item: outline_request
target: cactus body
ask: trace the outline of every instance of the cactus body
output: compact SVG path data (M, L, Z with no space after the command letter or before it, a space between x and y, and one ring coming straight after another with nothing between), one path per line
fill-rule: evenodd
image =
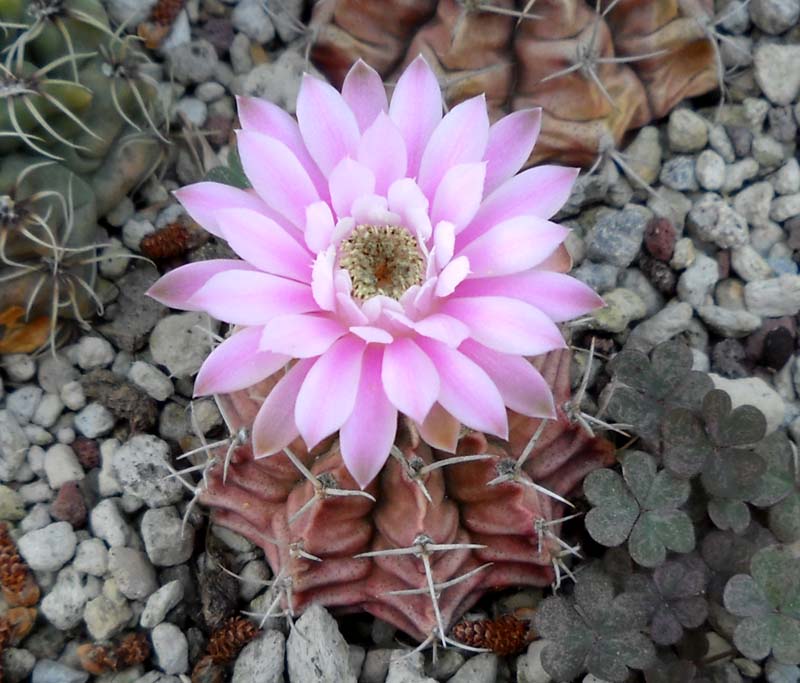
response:
M529 483L533 482L559 497L567 495L588 472L613 458L613 446L604 440L590 437L559 411L559 418L546 424L529 456L511 479L491 486L491 481L513 470L542 421L510 413L510 441L502 442L471 431L460 439L457 456L482 455L480 459L446 465L449 455L426 446L408 426L399 432L397 457L391 458L365 492L373 497L333 495L338 491L359 489L345 467L336 444L329 441L309 453L299 439L289 448L316 479L316 484L304 476L285 453L254 461L250 445L238 447L226 472L222 465L209 471L199 500L212 508L215 521L244 535L263 549L275 573L275 604L295 614L314 602L346 611L365 610L419 639L440 638L486 590L523 585L543 586L552 582L565 550L557 536L565 505ZM269 387L263 383L220 399L233 429L249 428ZM554 352L537 359L537 366L554 390L557 405L564 405L569 395L569 352Z
M351 64L361 57L390 81L421 52L437 72L447 101L451 105L484 91L496 119L504 112L540 105L545 111L541 135L532 160L555 159L568 164L590 166L606 145L619 144L625 133L669 112L680 100L707 92L718 86L714 48L706 30L714 10L711 0L603 1L597 9L594 0L538 0L529 11L532 16L520 16L529 2L509 0L480 2L461 0L393 0L383 3L367 3L362 0L334 0L316 5L313 23L317 36L311 58L339 86Z

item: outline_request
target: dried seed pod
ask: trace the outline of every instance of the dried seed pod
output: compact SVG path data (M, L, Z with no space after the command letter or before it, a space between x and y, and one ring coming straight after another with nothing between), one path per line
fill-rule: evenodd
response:
M124 669L146 662L150 654L150 647L145 633L137 632L126 633L117 643L88 643L78 647L78 656L84 670L94 675L99 675Z
M16 545L10 535L7 525L3 522L0 526L0 584L2 588L3 596L8 604L14 606L24 606L28 607L36 604L40 597L40 592L34 578L27 565L17 552Z
M190 239L190 233L187 227L179 222L174 222L144 237L141 241L140 247L142 252L145 256L154 260L163 260L177 257L185 253L189 245Z
M502 656L517 654L524 650L532 639L526 622L519 619L513 615L509 614L501 616L496 619L462 620L451 629L451 637L461 643L474 647L489 649L496 654Z
M214 663L213 659L210 655L206 655L199 660L192 671L191 679L191 683L224 683L226 678L225 673L225 668L221 665Z
M146 661L150 655L150 646L145 633L141 632L135 632L126 634L122 637L116 649L116 654L121 668L126 668L140 664Z
M215 664L227 664L234 660L244 646L256 637L259 631L258 627L245 617L235 616L229 618L216 630L210 636L207 649L208 654Z

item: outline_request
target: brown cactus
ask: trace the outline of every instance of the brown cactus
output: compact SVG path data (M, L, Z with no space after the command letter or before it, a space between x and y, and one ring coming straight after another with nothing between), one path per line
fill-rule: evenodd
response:
M712 23L713 0L539 0L533 4L525 0L391 0L375 4L358 0L331 0L316 5L311 24L316 36L311 58L339 86L350 65L361 57L390 80L420 52L436 71L449 105L484 91L495 118L507 111L536 106L544 108L542 131L532 161L555 159L569 164L590 165L607 145L618 145L625 133L667 113L682 99L707 92L720 85Z
M362 492L345 468L337 445L326 444L309 453L298 440L282 453L255 461L246 434L268 389L264 384L220 398L231 433L237 435L230 448L223 447L210 461L197 492L198 500L213 508L215 521L236 531L262 547L275 573L268 615L299 612L313 602L347 611L365 610L421 640L447 642L447 630L487 590L524 585L543 586L551 583L563 564L566 544L557 537L566 496L587 472L607 462L614 452L609 442L588 436L559 409L559 419L548 422L510 414L511 439L505 443L471 431L460 438L456 457L428 447L409 424L405 424L383 472ZM553 388L557 405L564 406L569 398L569 353L557 352L537 359L537 366Z

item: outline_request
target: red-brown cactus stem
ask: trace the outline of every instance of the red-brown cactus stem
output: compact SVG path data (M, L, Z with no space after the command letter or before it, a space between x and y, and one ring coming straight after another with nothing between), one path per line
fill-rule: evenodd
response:
M418 31L411 42L402 65L389 80L395 80L402 71L418 54L422 54L436 73L446 102L458 102L485 93L492 120L503 114L514 78L514 68L509 47L516 20L512 17L468 9L458 0L440 0L434 18ZM502 9L514 9L513 0L499 0L491 4Z
M349 67L360 57L385 76L397 65L405 53L408 41L414 32L436 10L436 0L404 0L389 3L370 0L345 0L338 2L321 2L315 4L310 27L317 34L313 50L314 61L321 66L334 84L340 88Z
M663 52L659 55L632 63L633 68L645 86L654 119L665 115L681 100L708 92L719 85L715 68L714 47L705 32L702 22L710 20L714 13L713 0L661 0L645 3L635 0L622 0L610 10L608 20L613 29L615 42L619 53L626 56Z
M224 482L221 463L226 447L221 447L216 465L207 473L207 488L200 491L200 501L214 508L214 521L236 531L262 547L277 579L270 596L271 616L284 609L296 614L313 602L346 611L367 610L422 641L440 637L487 590L514 585L544 586L554 581L554 570L569 547L559 539L561 517L569 511L558 498L567 494L587 471L602 464L610 448L569 422L561 407L556 420L546 421L538 440L522 464L519 459L541 422L510 413L510 442L492 441L473 431L462 436L456 455L430 448L405 417L401 422L395 449L379 475L363 493L346 470L337 442L330 440L308 453L298 439L283 453L254 461L250 444L237 448ZM261 402L276 379L220 399L230 429L250 428ZM554 389L556 404L562 407L569 399L569 353L563 350L535 360L540 372Z

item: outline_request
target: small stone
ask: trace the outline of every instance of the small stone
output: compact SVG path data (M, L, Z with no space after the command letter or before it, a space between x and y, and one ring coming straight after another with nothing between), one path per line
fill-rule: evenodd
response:
M767 422L767 433L771 433L782 424L785 411L783 399L761 378L752 377L730 380L711 373L710 375L715 387L728 393L731 397L732 405L734 409L742 405L753 405L763 413Z
M43 393L40 387L33 385L28 385L20 388L8 395L6 399L6 407L17 419L22 424L26 424L30 422L40 403Z
M194 543L194 527L188 524L182 529L182 521L175 507L166 507L147 510L141 520L141 531L148 557L155 566L171 566L185 562L191 557Z
M4 485L0 485L0 520L7 521L16 521L22 519L25 515L25 511L24 502L18 492Z
M672 150L678 152L693 152L701 150L705 147L708 141L708 125L706 121L692 110L683 108L673 110L669 118L667 129L668 141Z
M135 361L131 366L128 372L128 379L156 400L163 401L170 397L174 392L174 388L171 380L163 373L151 365L142 361Z
M78 485L75 481L68 481L62 485L56 497L51 504L51 514L54 519L67 522L75 529L81 528L86 524L87 512L86 504L81 491Z
M229 52L232 66L235 73L238 75L248 74L253 68L253 62L250 50L250 40L244 33L237 33L230 45Z
M113 472L125 492L139 498L152 508L166 506L180 501L184 495L182 487L175 477L167 478L171 473L169 462L170 449L168 444L155 436L147 434L139 434L134 436L115 451L112 464Z
M123 631L132 617L132 612L125 599L113 600L105 595L100 595L86 603L83 614L83 618L90 635L96 640L104 640L114 637Z
M179 604L183 597L184 593L183 584L178 580L173 580L166 584L150 595L140 618L140 625L144 628L151 629L163 621L169 611Z
M615 287L618 277L620 268L609 264L597 264L587 260L571 273L572 276L589 286L597 292L601 294Z
M84 472L74 452L69 446L61 444L55 444L46 451L44 463L44 467L48 482L53 489L58 489L67 482L81 480L85 477Z
M159 667L167 674L184 674L188 669L188 643L186 637L178 627L170 623L161 623L154 628L151 634L155 658Z
M685 220L688 213L691 208L692 204L691 200L683 194L666 187L660 187L656 195L651 195L648 197L647 206L653 213L656 217L665 218L671 222L680 233L683 231Z
M195 97L187 96L180 99L176 105L173 117L174 122L185 120L199 128L205 124L208 113L208 109L206 103Z
M641 128L625 151L625 155L632 170L642 180L649 185L653 185L658 178L661 166L662 153L658 129L652 125Z
M796 315L800 307L800 275L782 275L776 278L748 283L745 287L745 298L748 310L762 317L780 317L786 315Z
M652 256L662 261L668 262L672 256L677 236L677 231L671 222L664 218L655 218L648 222L644 235L644 242L647 249Z
M90 538L83 541L78 545L72 565L75 570L98 577L102 577L107 572L108 558L108 552L105 544L98 538Z
M39 480L26 485L19 487L18 491L23 500L28 504L41 502L51 500L53 492L45 481Z
M127 221L123 227L122 234L123 243L131 250L137 252L141 251L140 245L143 238L151 233L155 232L155 226L148 220L143 220L132 218Z
M792 107L788 106L776 107L771 108L768 115L769 123L769 131L771 136L778 141L784 143L792 143L797 135L797 124L794 118Z
M84 579L78 571L72 567L66 567L59 572L55 585L41 602L42 613L54 626L62 630L72 629L78 625L82 618L85 602L91 597L87 593L91 590ZM98 582L93 577L92 582Z
M59 396L53 393L48 393L43 396L38 405L32 417L32 422L45 428L50 428L56 423L62 412L64 406Z
M86 683L89 677L89 673L85 671L79 671L69 667L61 663L47 659L40 659L36 664L31 675L31 683Z
M764 258L749 245L745 245L737 249L732 250L731 261L731 267L744 281L749 282L768 279L774 275L772 269Z
M464 655L455 649L448 648L441 651L434 661L426 662L425 671L426 674L437 680L449 680L463 664L465 660Z
M52 522L49 512L49 506L42 503L36 503L30 510L24 519L21 521L19 526L22 533L27 533L42 529Z
M56 522L45 527L28 533L19 538L18 543L19 552L32 569L39 571L57 571L73 556L77 542L76 536L70 524L63 522Z
M728 338L714 345L711 352L710 361L710 367L711 371L729 379L734 379L748 376L750 373L746 364L746 356L745 351L741 343L737 339Z
M74 422L75 428L79 433L88 438L96 438L107 434L113 429L115 422L114 417L106 407L99 403L93 402L84 407L75 417Z
M144 553L133 548L119 547L111 547L108 555L109 571L115 580L121 593L130 600L141 600L146 598L158 588L155 571Z
M464 664L453 677L449 679L449 683L493 683L497 680L498 666L498 656L492 653L481 653L467 660Z
M792 157L774 174L769 179L773 186L776 193L780 195L788 195L800 192L800 164L796 158Z
M770 218L775 221L782 222L788 219L800 215L800 193L799 193L779 197L773 200L770 212Z
M688 156L676 156L664 163L659 178L661 183L674 190L681 192L694 191L698 190L698 184L695 172L695 163L693 158Z
M746 310L744 298L744 285L739 279L731 278L719 282L715 290L715 300L718 305L733 310Z
M177 82L185 84L206 82L212 78L215 69L219 60L216 51L210 41L199 39L178 45L168 52L166 61L168 70Z
M666 296L670 297L674 294L677 281L677 274L666 264L643 254L639 257L639 265L642 271L653 285L657 291Z
M590 324L591 328L616 333L620 333L627 329L632 321L643 318L647 311L645 304L635 292L622 288L618 288L604 295L605 307L593 311L593 319Z
M709 144L711 148L721 156L726 163L733 163L736 158L736 154L725 127L719 124L711 124L709 130Z
M768 332L764 340L762 356L762 364L766 367L777 371L784 367L793 356L795 344L795 339L791 332L785 327L779 327Z
M294 115L297 97L303 75L309 69L301 52L296 50L284 50L275 62L258 65L252 69L243 79L241 86L242 92L237 94L259 97L269 100L289 113ZM311 69L312 76L319 73Z
M741 246L747 243L749 234L747 222L742 216L716 195L708 194L698 201L689 213L687 223L689 229L703 241L711 242L724 249Z
M762 169L770 170L775 168L783 163L785 159L785 151L782 144L770 136L766 135L760 135L755 137L752 148L753 157Z
M81 384L77 381L70 381L62 386L60 392L60 397L65 407L70 410L77 411L83 408L86 404L86 398Z
M108 366L113 362L115 353L113 348L108 341L99 337L93 337L88 336L82 337L77 347L77 363L82 369L87 370Z
M210 351L212 344L211 333L216 332L218 324L205 313L191 312L169 315L157 323L150 337L150 352L155 363L165 366L173 377L189 377L197 372Z
M606 262L619 267L627 267L635 258L641 247L645 231L649 218L648 212L633 207L617 212L610 212L601 216L587 237L586 241L587 249L587 256L594 261Z
M702 253L698 253L692 265L684 271L678 281L677 289L678 297L683 301L690 303L695 309L708 303L715 285L719 279L719 269L716 261Z
M424 658L421 652L417 652L413 653L401 650L392 651L386 683L436 683L435 679L425 676L424 672Z
M765 99L756 97L745 97L742 104L741 114L748 127L753 134L757 134L761 132L764 126L769 109L769 104Z
M657 345L674 337L687 329L692 318L693 310L690 304L683 302L670 302L664 309L651 318L641 323L632 330L628 338L628 343L631 347L639 350L648 351Z
M800 46L787 44L775 44L763 43L756 48L754 56L754 65L755 79L763 92L775 105L788 105L794 103L800 91L800 70L796 69L800 57Z
M2 658L2 664L4 672L4 677L11 683L21 683L26 680L31 673L36 662L36 658L30 651L20 648L10 648L5 649Z
M20 383L29 381L36 373L36 364L34 360L31 356L24 354L8 354L2 358L2 366L11 382Z
M758 329L761 325L761 318L747 311L726 309L715 305L706 305L698 308L698 314L710 329L721 336L738 338L745 336Z
M551 678L544 669L541 662L542 651L546 645L546 641L542 640L537 640L530 644L527 651L524 655L520 655L517 660L517 679L518 683L550 683Z
M16 474L25 459L26 451L29 445L29 441L22 428L14 415L9 410L0 410L0 481L13 481Z
M395 650L386 648L378 648L374 649L369 649L366 654L359 678L359 683L382 683L386 680L392 655Z
M786 31L795 25L800 17L800 0L752 0L749 10L751 19L756 26L766 33L777 35Z
M195 94L197 98L206 103L214 102L225 94L225 87L219 83L211 81L199 85L195 90Z
M244 601L249 602L264 589L268 582L270 575L269 569L263 560L252 560L246 564L239 574L241 578L239 586L239 595Z
M724 159L716 152L712 150L704 150L698 157L696 163L695 171L698 182L701 188L710 191L715 191L720 189L724 185L726 168Z
M107 4L107 9L109 14L115 25L135 26L147 20L152 9L157 4L157 0L109 0Z
M738 190L749 180L755 177L759 172L760 168L758 162L754 159L748 158L728 165L726 169L725 181L722 188L723 194L729 194Z
M231 18L233 26L236 30L246 35L252 40L260 44L271 42L275 36L275 29L269 16L265 11L260 0L240 0L234 9Z
M236 659L232 676L231 683L252 683L256 681L260 683L283 683L284 660L286 648L285 636L279 631L273 630L266 630L256 639L247 644ZM316 678L300 679L310 681L316 680L323 681L328 679L317 677ZM329 680L334 681L339 679L332 678Z
M132 536L133 532L127 521L119 510L116 500L108 498L99 502L92 510L90 516L90 525L94 535L105 540L110 547L125 547Z
M103 248L100 254L100 260L98 263L99 270L102 276L111 280L115 280L121 277L126 271L132 255L130 251L124 247L121 241L116 238L111 238L107 247Z
M682 238L676 242L674 252L669 264L674 270L683 270L691 265L696 257L696 252L692 238Z
M739 192L734 199L734 209L746 219L750 226L755 227L764 225L768 222L774 191L772 185L768 182L759 182L751 185Z
M289 636L287 644L287 661L289 677L293 680L302 681L339 681L343 683L355 683L356 679L350 669L349 652L347 644L339 631L337 623L320 604L312 604L297 621Z

